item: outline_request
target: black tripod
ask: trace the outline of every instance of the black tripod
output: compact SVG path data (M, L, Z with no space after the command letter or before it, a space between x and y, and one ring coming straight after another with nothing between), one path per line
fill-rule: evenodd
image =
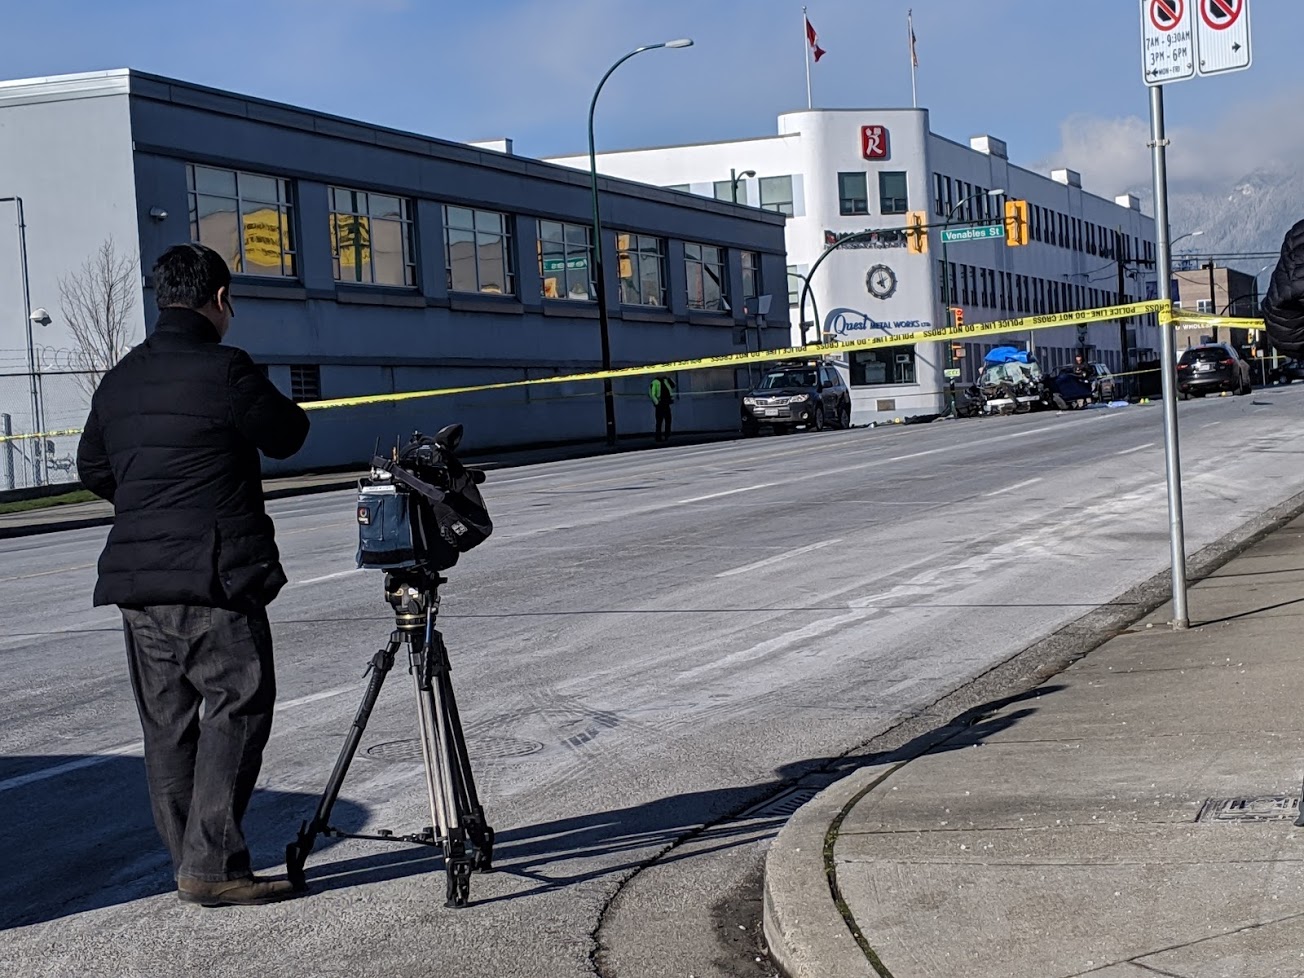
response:
M468 903L470 871L490 872L492 868L493 830L487 824L477 794L451 682L449 657L440 632L434 627L439 605L438 587L447 579L425 568L388 572L385 581L386 598L394 608L396 627L387 646L373 656L367 671L370 677L363 699L311 822L302 824L297 840L286 847L287 875L297 888L305 886L304 865L318 836L367 839L442 847L447 877L446 906L461 907ZM330 826L330 815L385 679L402 645L408 648L409 672L413 675L419 716L418 723L432 823L417 833L397 836L390 830L379 830L373 834L346 833Z

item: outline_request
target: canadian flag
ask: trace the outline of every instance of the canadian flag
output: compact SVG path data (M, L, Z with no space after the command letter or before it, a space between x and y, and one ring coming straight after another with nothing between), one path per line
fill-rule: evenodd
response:
M817 41L817 34L815 29L807 17L805 21L806 34L808 42L813 52L814 61L817 63L826 52L819 45Z

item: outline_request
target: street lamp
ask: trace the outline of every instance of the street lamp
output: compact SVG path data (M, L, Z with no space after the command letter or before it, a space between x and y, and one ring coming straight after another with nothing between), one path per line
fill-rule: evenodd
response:
M13 202L16 208L22 294L25 317L27 353L33 433L43 432L42 403L43 399L33 340L27 251L26 245L24 211L22 199L18 196L0 197L0 202ZM36 439L36 444L32 459L34 485L42 485L43 461L44 454L41 450L40 439Z
M754 178L757 173L753 170L747 170L739 172L731 169L731 199L734 204L738 203L737 193L738 183L741 179Z
M640 53L661 48L684 48L694 45L690 38L683 38L639 47L620 58L604 74L596 87L591 101L588 118L589 155L593 219L594 288L598 305L603 371L611 370L611 358L608 315L599 200L594 129L594 116L598 98L607 80L621 64ZM615 410L612 383L609 377L604 382L604 401L607 444L614 446L616 442Z

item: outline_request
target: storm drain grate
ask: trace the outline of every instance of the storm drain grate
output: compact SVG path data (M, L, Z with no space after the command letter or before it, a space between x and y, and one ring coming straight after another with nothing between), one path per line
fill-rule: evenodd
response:
M745 811L738 816L738 820L758 818L789 818L801 807L816 796L820 789L809 787L799 787L790 789L763 802Z
M1197 816L1195 821L1255 822L1289 820L1294 821L1300 814L1300 796L1275 795L1271 796L1207 799Z

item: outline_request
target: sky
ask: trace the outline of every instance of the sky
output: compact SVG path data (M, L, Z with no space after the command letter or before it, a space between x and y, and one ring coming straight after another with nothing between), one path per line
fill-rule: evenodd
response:
M785 0L241 0L205 3L152 0L0 0L5 29L0 39L0 78L14 78L128 67L456 141L511 137L519 154L543 156L584 152L588 104L595 84L610 64L635 46L687 36L693 48L645 52L621 67L604 88L596 125L601 150L771 135L779 113L806 106L801 4ZM815 107L891 107L911 104L906 14L912 6L917 40L919 105L930 109L933 131L957 140L987 132L1008 141L1012 161L1025 166L1067 165L1082 172L1087 188L1108 195L1149 182L1147 101L1141 77L1138 0L808 0L808 15L827 54L812 70ZM1254 66L1246 72L1170 85L1166 90L1175 189L1217 188L1267 164L1292 164L1304 154L1304 78L1295 66L1304 20L1301 0L1251 0Z

